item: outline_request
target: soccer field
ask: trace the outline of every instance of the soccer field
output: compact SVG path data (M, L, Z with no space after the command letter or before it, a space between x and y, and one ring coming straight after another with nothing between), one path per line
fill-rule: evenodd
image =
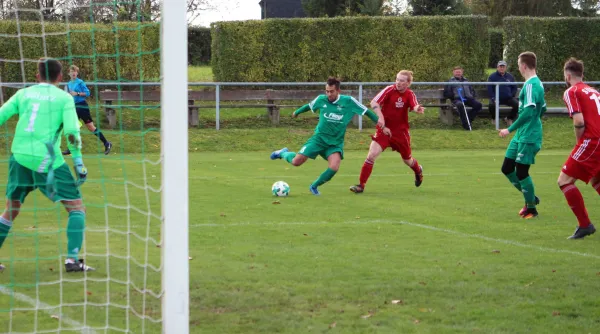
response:
M415 156L424 167L425 180L421 188L414 188L414 176L395 153L385 152L377 162L365 193L357 195L347 189L356 182L366 151L348 151L339 173L331 182L321 187L322 196L311 196L307 187L327 166L320 158L296 169L282 161L269 161L269 152L233 153L199 153L190 155L190 327L192 333L298 333L334 331L348 333L385 332L461 333L466 332L501 333L529 332L538 333L593 332L600 324L600 290L595 288L600 280L600 245L596 235L579 241L567 240L577 223L555 181L568 151L542 151L531 171L540 201L538 218L525 221L516 214L523 205L523 198L500 173L503 150L474 151L414 151ZM82 187L88 208L85 259L98 270L82 281L83 274L65 274L57 255L65 243L65 211L37 194L28 199L12 231L18 233L6 241L1 260L9 267L0 277L0 332L39 332L86 325L109 330L95 329L96 333L128 331L160 333L160 311L160 247L160 166L139 161L155 161L158 156L124 155L126 159L90 156L86 159L91 179ZM593 221L599 221L598 196L591 187L581 187ZM282 179L291 185L291 197L276 199L270 194L271 183Z

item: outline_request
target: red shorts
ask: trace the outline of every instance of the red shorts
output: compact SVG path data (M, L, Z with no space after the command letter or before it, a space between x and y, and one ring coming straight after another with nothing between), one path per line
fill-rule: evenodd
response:
M569 157L562 168L562 172L567 175L582 181L587 184L593 177L600 176L600 139L596 138L592 139L585 139L573 149Z
M383 150L391 146L392 150L399 152L404 160L409 160L412 155L410 143L410 134L408 130L400 130L392 131L392 137L389 137L380 130L376 131L375 135L371 136L373 141L377 142Z

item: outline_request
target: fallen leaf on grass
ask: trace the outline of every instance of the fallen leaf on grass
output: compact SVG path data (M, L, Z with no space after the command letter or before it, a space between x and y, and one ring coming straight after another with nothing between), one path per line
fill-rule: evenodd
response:
M472 271L472 274L475 275L476 274L475 271Z
M534 284L534 282L531 282L527 284L526 283L525 287L528 287Z
M36 229L36 226L31 226L27 228L25 229L27 230L31 230Z
M427 284L427 283L421 281L421 282L418 283L421 285L426 286Z
M51 315L52 320L53 319L57 319L57 320L61 318L57 315Z
M372 317L374 314L370 312L368 314L360 316L362 317L360 318L366 319Z
M281 202L279 201L273 201L272 204L281 204Z
M356 216L355 219L360 219L360 216Z
M500 251L498 250L492 250L492 253L500 253Z
M553 311L552 314L552 316L559 316L560 314L560 312L558 311Z
M414 320L414 324L419 324L420 322L420 320L416 319Z
M222 217L225 217L227 215L224 213L220 213L221 218Z
M328 328L335 328L337 323L335 322L334 322L328 326L330 327Z
M54 270L52 266L51 268L50 266L49 271L53 271Z
M419 312L426 313L430 311L430 309L424 308L419 308Z
M403 300L392 300L391 303L394 304L403 304Z
M190 255L188 258L188 260L192 260L193 259Z
M309 235L305 233L302 235L307 236Z
M551 271L554 273L557 271L554 269Z

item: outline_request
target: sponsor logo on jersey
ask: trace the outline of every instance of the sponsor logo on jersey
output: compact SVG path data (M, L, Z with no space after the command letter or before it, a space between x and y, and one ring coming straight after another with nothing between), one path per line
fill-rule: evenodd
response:
M326 119L334 121L341 121L343 117L344 116L339 114L333 113L324 113L323 115Z
M399 97L397 102L395 104L397 109L398 108L402 108L404 106L404 102L401 97Z

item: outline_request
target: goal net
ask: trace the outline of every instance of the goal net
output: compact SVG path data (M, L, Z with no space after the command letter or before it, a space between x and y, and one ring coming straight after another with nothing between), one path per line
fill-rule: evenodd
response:
M57 86L73 96L78 112L82 142L83 161L88 170L87 181L79 187L85 208L85 226L83 242L77 258L95 271L66 272L72 229L68 212L57 198L55 203L37 189L29 193L12 224L0 226L0 238L4 238L0 253L0 262L4 268L0 276L0 333L188 333L187 174L187 27L185 21L185 0L170 0L164 9L158 1L36 0L0 0L0 105L4 105L18 90L36 85L39 59L43 57L57 59L62 65L62 78ZM6 193L11 163L11 146L19 116L15 115L0 127L0 177ZM73 159L67 152L53 152L57 160L62 156L73 175ZM61 151L67 150L66 140L62 137ZM58 178L48 177L48 188Z

